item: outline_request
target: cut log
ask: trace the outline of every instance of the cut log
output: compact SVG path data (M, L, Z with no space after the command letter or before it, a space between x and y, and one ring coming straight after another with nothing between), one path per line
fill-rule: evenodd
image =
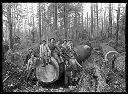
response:
M77 54L77 57L75 54L75 57L79 64L80 62L80 64L89 58L91 54L92 50L92 48L90 46L86 45L80 45L76 47L75 46L74 50Z
M66 72L65 71L64 68L65 70L64 63L57 64L59 63L52 57L51 58L51 62L47 65L44 67L41 66L44 64L38 64L40 65L36 67L36 75L37 79L41 81L42 82L47 84L52 83L59 79L61 77L62 73ZM83 62L91 55L91 49L92 51L91 47L90 47L87 45L81 45L74 48L74 49L78 55L79 56L76 56L77 61L81 64ZM76 65L75 63L74 65Z
M44 67L43 68L41 63L36 69L36 75L37 79L43 82L44 83L48 83L46 84L51 83L52 83L59 79L62 73L63 71L64 73L63 67L62 69L62 65L64 68L63 64L61 64L59 65L56 60L52 57L51 56L51 60L50 64L49 64Z
M113 57L113 55L118 56L119 54L116 50L105 43L103 43L99 45L103 48L102 49L105 61L110 61Z

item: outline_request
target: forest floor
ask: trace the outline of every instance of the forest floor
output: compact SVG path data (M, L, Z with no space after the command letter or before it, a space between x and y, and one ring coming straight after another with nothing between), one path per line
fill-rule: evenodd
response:
M118 72L113 72L115 73L109 71L108 67L104 66L103 61L103 57L98 53L94 51L92 51L92 53L90 57L84 62L82 66L83 66L82 71L79 76L80 76L80 79L77 85L75 86L70 86L67 88L66 88L62 86L60 86L56 88L51 88L50 86L50 88L39 86L34 85L26 86L25 84L24 88L17 88L13 89L13 92L125 92L126 88L126 87L125 83L126 85L125 77L120 76L120 73ZM12 78L8 78L11 80L9 81L8 81L5 83L12 81L12 79L14 80L13 76ZM110 74L109 77L105 75ZM23 52L25 51L21 51L19 52ZM119 75L115 75L117 74L119 73ZM97 77L98 79L98 80L96 79ZM35 48L37 45L36 43L36 45ZM95 47L94 45L93 47ZM28 49L27 47L26 49Z

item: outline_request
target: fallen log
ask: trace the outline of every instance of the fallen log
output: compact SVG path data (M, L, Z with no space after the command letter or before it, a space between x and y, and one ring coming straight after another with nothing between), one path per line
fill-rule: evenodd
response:
M81 65L82 63L83 62L89 58L91 54L92 50L92 48L90 46L86 45L80 45L76 47L75 46L74 50L77 54L78 55L74 55L79 64Z
M119 54L116 50L105 43L104 43L100 44L100 45L102 49L105 61L111 61L114 55L116 56L120 55Z
M108 61L111 62L111 60L113 60L114 57L115 57L115 61L114 61L114 68L117 69L119 71L125 72L125 52L120 54L113 48L108 45L105 44L101 44L101 46L103 51L104 57L105 58L105 61ZM115 56L114 56L115 55Z
M44 83L52 83L56 81L61 77L63 73L65 74L67 72L65 68L65 63L58 63L52 56L51 58L51 62L47 65L44 67L43 64L38 64L40 65L36 67L36 78L40 81ZM85 61L91 54L91 49L92 51L91 47L90 47L87 45L80 45L74 48L74 49L78 55L75 56L75 57L80 65L81 65L81 63ZM38 59L37 62L40 62Z
M36 69L36 75L37 79L45 83L52 83L59 79L60 75L61 77L62 72L64 72L64 66L61 62L61 64L58 64L56 60L52 57L51 56L51 61L53 62L49 62L51 63L45 66L46 67L42 66L44 64L40 64Z

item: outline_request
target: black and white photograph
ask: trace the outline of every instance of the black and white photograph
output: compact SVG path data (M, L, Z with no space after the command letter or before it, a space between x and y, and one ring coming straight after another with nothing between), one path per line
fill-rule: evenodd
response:
M125 53L126 55L125 46L126 17L126 3L120 3L82 2L83 3L77 2L66 3L44 2L8 2L4 3L3 1L2 6L2 57L2 86L3 92L122 92L126 93Z

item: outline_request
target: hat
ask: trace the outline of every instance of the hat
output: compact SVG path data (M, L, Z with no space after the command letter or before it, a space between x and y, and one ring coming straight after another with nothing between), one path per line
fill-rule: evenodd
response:
M65 38L64 41L67 41Z
M68 39L68 41L72 41L72 39Z
M44 42L46 42L46 40L41 41Z
M55 39L56 38L51 38L50 41L53 39L54 41Z
M34 49L30 48L27 50L31 53L34 51L32 50Z

